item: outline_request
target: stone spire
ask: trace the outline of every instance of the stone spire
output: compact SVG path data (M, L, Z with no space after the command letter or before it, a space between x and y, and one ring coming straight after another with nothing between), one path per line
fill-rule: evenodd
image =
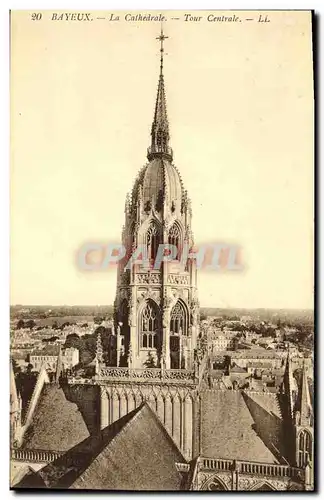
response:
M164 35L162 28L161 29L161 33L157 39L161 42L160 53L160 70L154 116L151 131L151 146L148 150L148 160L150 161L157 157L167 159L172 162L172 150L169 146L169 125L167 115L166 101L163 70L163 59L164 51L163 42L168 37Z
M288 347L288 351L283 381L283 385L284 393L286 394L287 398L289 417L291 418L293 417L294 403L296 384L293 374L292 370L291 361L291 353Z
M11 360L10 365L10 411L13 412L17 411L20 407L20 398L18 395L13 368L13 365Z
M304 361L301 380L299 388L298 395L295 408L296 414L299 413L299 417L298 420L297 425L304 426L308 426L311 424L312 408L311 400L310 396L309 389L306 366Z

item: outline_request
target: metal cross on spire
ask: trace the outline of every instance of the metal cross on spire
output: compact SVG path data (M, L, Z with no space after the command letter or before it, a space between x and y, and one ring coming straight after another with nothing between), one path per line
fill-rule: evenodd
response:
M169 125L167 115L165 90L164 83L163 68L164 40L168 38L163 32L163 27L161 23L161 33L156 39L160 41L160 51L161 55L160 62L160 73L158 82L157 97L156 99L154 116L151 131L151 145L148 151L148 159L150 161L157 157L161 158L162 157L172 162L172 150L169 146Z
M163 60L164 48L163 43L165 39L169 38L169 37L164 35L162 22L161 24L161 31L160 35L155 38L160 41L160 51L161 55L160 60L160 69L162 74L163 64Z

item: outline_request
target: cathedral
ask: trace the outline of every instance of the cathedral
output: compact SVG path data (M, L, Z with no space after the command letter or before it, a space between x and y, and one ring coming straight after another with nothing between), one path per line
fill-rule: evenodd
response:
M182 491L189 490L243 491L313 490L313 404L305 366L299 382L294 378L288 353L282 387L277 393L247 389L227 388L225 384L215 387L210 382L212 372L208 342L200 328L196 262L194 258L180 259L183 250L194 247L191 203L178 170L173 162L164 79L164 35L159 36L161 54L156 100L146 163L139 173L125 204L125 222L122 232L122 242L126 250L125 259L119 263L114 311L114 325L109 336L109 352L103 353L102 337L98 333L94 376L81 380L62 374L62 363L58 360L55 379L51 381L44 366L40 371L30 400L24 412L14 375L11 370L10 422L11 430L11 486L15 488ZM171 261L161 250L176 248L178 257Z

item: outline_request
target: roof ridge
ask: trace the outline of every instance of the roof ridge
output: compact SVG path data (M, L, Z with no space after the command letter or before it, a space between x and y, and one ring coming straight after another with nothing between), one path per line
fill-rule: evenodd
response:
M142 409L144 405L144 401L140 406L136 408L131 412L127 414L123 417L131 416L130 415L132 412L133 414L115 433L98 454L98 457L105 447L113 443L118 436L122 434L129 426L138 416L141 412ZM111 426L109 425L117 424L120 420L120 419L107 426L106 429Z
M134 410L135 412L133 416L127 421L113 437L109 442L110 445L117 437L119 435L128 428L131 423L142 413L144 409L148 409L149 413L157 422L162 431L167 438L176 448L184 462L187 463L187 461L184 457L181 451L176 443L170 435L156 413L154 412L148 404L147 401L143 401L139 407Z
M144 407L148 409L151 415L153 415L156 420L162 431L166 436L169 441L174 445L180 454L182 459L183 459L183 462L188 463L186 459L184 457L180 449L177 444L167 430L156 413L151 408L146 401L143 404L143 409Z
M111 432L110 436L108 435L106 440L102 439L102 443L90 457L88 465L78 474L69 487L74 488L75 481L79 485L85 486L82 483L88 481L92 474L96 474L96 470L101 467L108 456L114 456L115 452L119 453L122 448L133 432L132 424L142 415L146 420L149 429L154 429L154 433L160 436L165 442L172 456L172 467L176 467L175 463L188 463L159 420L155 412L149 406L147 401L143 401L140 405L131 412L122 418L129 417L125 423L118 429L118 420L113 423L117 425L117 430ZM145 434L146 432L146 427L141 420L135 424L135 431L140 427ZM131 461L135 469L137 468L136 456L132 454L127 458ZM142 470L139 469L133 473L138 475L137 479L141 481ZM103 438L102 433L107 429L111 428L112 424L101 431L99 435ZM181 475L181 473L175 468L172 473ZM149 422L146 417L153 417Z

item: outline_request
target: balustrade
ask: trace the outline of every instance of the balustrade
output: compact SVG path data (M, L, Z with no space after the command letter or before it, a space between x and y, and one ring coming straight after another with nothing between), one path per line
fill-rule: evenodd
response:
M37 450L32 450L17 448L13 448L11 451L11 458L12 460L28 462L34 462L38 463L41 462L48 463L53 461L63 455L63 453L55 451Z
M159 368L139 369L112 367L101 367L97 380L106 381L104 380L123 381L131 381L148 382L152 381L176 383L194 383L195 379L194 372L189 370L177 369L163 370Z
M253 462L233 460L216 459L204 458L200 458L200 469L221 470L225 471L236 470L240 473L265 476L280 477L287 477L299 479L302 479L304 475L303 469L292 467L288 465L268 464Z

